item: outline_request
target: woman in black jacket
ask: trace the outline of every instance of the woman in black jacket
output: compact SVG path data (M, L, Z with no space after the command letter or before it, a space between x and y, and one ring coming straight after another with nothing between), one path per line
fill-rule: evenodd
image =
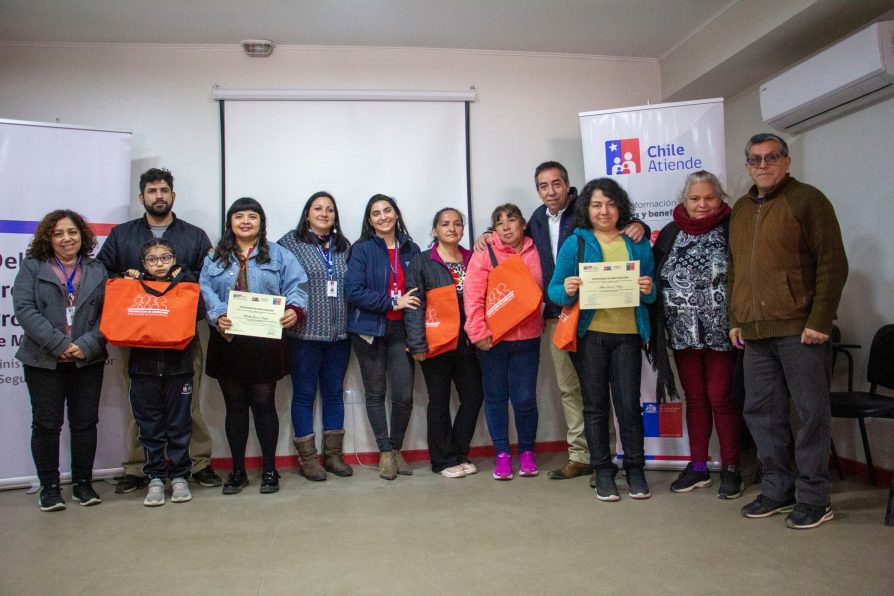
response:
M481 372L474 350L464 330L465 318L462 295L465 272L472 253L458 244L463 237L464 225L463 216L454 208L444 208L436 213L433 222L432 234L435 238L430 249L420 254L411 262L407 280L407 286L417 288L421 304L418 309L406 311L404 317L410 353L421 365L429 396L427 412L428 441L432 471L448 478L455 478L476 473L477 469L467 456L483 399ZM433 288L455 286L460 318L459 335L456 349L429 358L425 355L429 350L426 340L426 293ZM450 411L451 381L456 385L460 403L455 419L451 424Z

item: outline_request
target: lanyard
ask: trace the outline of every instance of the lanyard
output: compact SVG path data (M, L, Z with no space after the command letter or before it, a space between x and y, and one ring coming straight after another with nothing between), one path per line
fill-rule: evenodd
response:
M63 274L63 276L67 276L66 285L67 296L69 305L73 305L74 301L74 288L73 281L78 267L81 261L81 257L79 256L74 266L70 275L67 274L61 261L56 257L54 257L55 262Z
M329 279L333 279L334 275L332 260L331 256L332 254L332 244L330 239L329 247L324 251L321 244L317 244L317 248L323 260L326 267Z
M396 290L398 289L398 284L397 269L399 265L399 243L396 242L396 245L394 251L394 256L393 265L389 258L389 267L392 273L393 289Z

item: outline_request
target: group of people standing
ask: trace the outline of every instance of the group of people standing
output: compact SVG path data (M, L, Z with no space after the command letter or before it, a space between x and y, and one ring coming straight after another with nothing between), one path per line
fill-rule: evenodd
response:
M499 205L473 252L460 245L466 225L461 211L448 207L433 215L431 246L423 253L410 237L395 199L378 193L367 201L360 238L352 246L342 232L335 197L320 191L306 200L297 227L275 242L268 242L266 214L257 200L242 197L229 207L222 236L213 250L205 232L175 217L173 178L167 170L150 169L140 178L140 198L147 215L114 228L94 261L90 256L97 241L81 215L55 210L40 223L14 287L15 310L26 337L19 352L34 409L32 447L41 484L40 509L64 509L59 483L58 450L63 408L67 401L72 435L73 497L85 505L101 502L90 484L105 348L98 327L106 276L146 277L158 280L197 279L202 290L200 307L212 328L205 362L197 339L184 351L135 348L127 353L130 397L142 452L135 451L115 492L130 492L149 482L145 505L164 504L166 478L170 478L173 502L190 500L187 477L234 495L248 485L244 458L251 411L262 453L261 494L280 488L275 456L279 425L274 398L277 380L292 374L291 418L303 476L314 481L353 474L343 457L344 421L343 382L351 351L358 357L367 413L380 455L379 476L390 481L413 470L400 454L413 406L414 360L420 363L429 397L427 434L432 470L452 479L478 472L468 453L481 405L496 454L493 476L497 481L539 474L534 451L538 421L536 393L541 337L549 343L567 427L568 462L547 475L560 480L588 475L600 501L618 501L612 411L617 420L629 497L643 500L651 495L646 478L640 376L644 348L658 373L660 395L677 393L667 348L671 350L686 399L691 462L670 487L677 493L710 486L708 443L714 421L721 447L720 498L731 499L742 495L738 459L744 421L754 437L763 469L762 493L741 511L748 518L789 511L789 527L813 527L831 518L827 465L829 445L828 380L829 333L848 268L832 206L820 192L788 176L788 146L776 135L756 135L746 146L746 163L755 185L731 210L718 178L702 170L687 177L673 219L659 234L654 249L627 193L610 177L589 181L578 196L562 164L547 161L535 169L535 185L543 203L527 221L515 204ZM640 306L579 310L576 352L563 351L550 342L564 308L576 304L581 286L579 263L639 261ZM519 261L529 280L545 294L543 303L495 337L491 324L488 280L511 259ZM231 289L284 297L284 340L231 335L226 300ZM225 431L234 463L225 482L210 467L210 441L194 395L203 371L219 382L226 407ZM436 291L443 302L445 290L461 321L454 349L432 355L427 342L426 305ZM799 473L796 499L793 473L787 468L789 395L802 421L795 445ZM744 348L745 408L730 392L737 351ZM518 437L518 461L513 463L509 440L509 403ZM322 441L314 433L313 410L318 390L321 398ZM459 394L459 410L450 419L451 382Z

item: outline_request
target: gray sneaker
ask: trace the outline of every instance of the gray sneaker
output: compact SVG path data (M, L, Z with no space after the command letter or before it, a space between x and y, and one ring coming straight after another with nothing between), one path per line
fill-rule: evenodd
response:
M595 490L597 499L608 502L619 501L620 498L615 478L618 472L618 467L614 464L609 468L603 468L596 471L596 485Z
M143 502L144 505L148 507L153 507L165 505L165 486L164 481L158 478L153 478L150 482L148 487L147 494Z
M175 503L187 502L191 500L192 496L186 479L182 477L178 477L171 480L172 494L171 501Z

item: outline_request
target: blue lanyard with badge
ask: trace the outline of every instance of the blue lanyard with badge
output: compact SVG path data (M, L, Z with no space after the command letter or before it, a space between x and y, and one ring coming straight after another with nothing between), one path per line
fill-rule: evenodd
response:
M337 282L334 278L334 267L332 261L332 243L330 239L328 248L324 251L322 245L317 245L318 250L325 264L328 276L326 297L338 297L338 291Z
M67 326L72 326L76 308L75 306L74 285L73 281L78 267L81 261L81 257L79 256L74 266L70 275L68 275L62 263L59 259L54 257L55 262L61 271L66 280L67 304L66 309L66 318Z

